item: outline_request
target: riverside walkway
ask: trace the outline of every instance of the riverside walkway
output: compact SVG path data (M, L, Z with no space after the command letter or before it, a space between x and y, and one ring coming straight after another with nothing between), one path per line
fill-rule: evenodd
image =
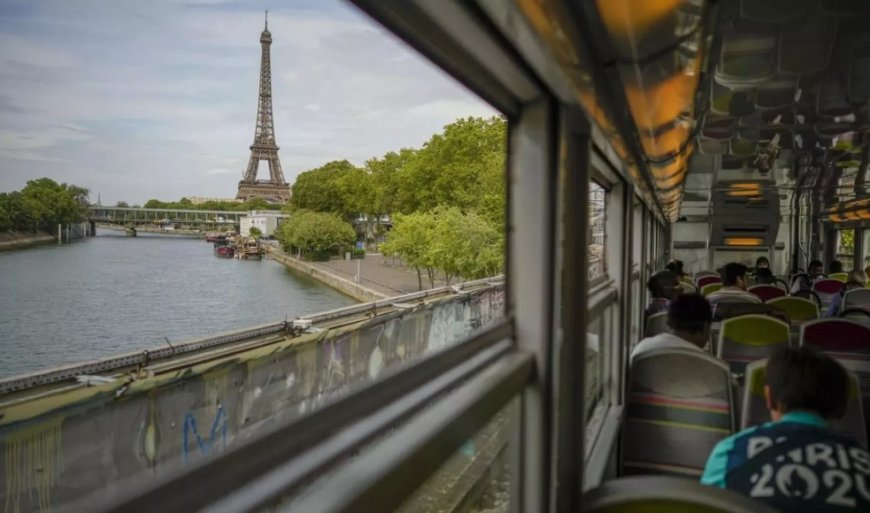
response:
M388 297L396 295L415 292L419 290L418 278L415 270L401 265L398 260L389 258L377 253L369 253L364 259L356 260L333 260L326 262L311 262L312 265L325 271L353 280L359 265L360 277L359 284L382 293ZM424 291L432 288L424 269L422 285ZM443 280L435 280L435 288L446 284Z

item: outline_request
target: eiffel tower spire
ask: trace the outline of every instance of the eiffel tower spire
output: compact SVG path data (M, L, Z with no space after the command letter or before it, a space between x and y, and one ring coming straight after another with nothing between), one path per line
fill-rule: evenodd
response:
M266 11L265 25L260 37L261 49L261 58L258 105L254 142L250 147L251 153L247 168L242 179L239 183L237 199L261 198L277 202L286 202L290 196L290 190L284 179L278 154L279 148L276 143L274 128L272 99L270 49L272 38L268 28L268 11ZM261 160L267 161L269 166L270 180L257 181L257 171Z

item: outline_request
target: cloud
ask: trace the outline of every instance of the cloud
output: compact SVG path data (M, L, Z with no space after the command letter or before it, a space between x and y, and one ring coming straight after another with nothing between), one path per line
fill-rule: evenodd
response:
M0 165L0 191L21 188L26 180L48 175L101 192L103 200L140 203L152 197L175 199L182 196L233 197L242 168L247 164L254 133L263 13L259 6L235 1L157 0L145 4L105 0L19 2L4 10L0 30ZM297 174L330 160L346 158L356 163L401 147L419 146L435 132L458 117L494 114L491 108L347 3L334 0L296 0L271 6L270 14L274 122L285 176L291 182Z

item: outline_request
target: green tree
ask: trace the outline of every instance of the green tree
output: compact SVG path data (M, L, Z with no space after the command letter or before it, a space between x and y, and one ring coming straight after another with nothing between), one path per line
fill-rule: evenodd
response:
M346 160L330 162L318 168L304 172L297 176L296 180L292 187L292 195L288 210L309 210L317 212L330 212L338 214L348 220L352 219L358 211L353 203L352 193L355 185L355 178L359 178L358 169Z
M127 202L123 201L118 201L115 206L121 208L128 208L129 206Z
M381 247L381 251L388 256L396 256L401 257L405 264L414 268L417 273L419 290L423 290L422 277L422 270L426 269L432 283L434 279L434 267L431 257L430 248L435 228L435 221L431 214L415 212L410 214L396 214L393 218L393 226L385 242Z
M23 229L53 231L59 223L64 225L83 221L87 219L88 193L86 189L77 186L64 183L60 184L48 178L40 178L40 179L28 181L21 193L23 209L27 211L30 226L22 227Z
M309 211L295 211L289 219L282 223L276 233L277 238L286 251L291 253L296 249L306 253L312 254L315 258L324 256L330 252L345 247L353 245L356 235L352 226L335 214Z
M262 232L259 228L255 227L251 227L249 231L249 235L253 238L258 239L262 236Z

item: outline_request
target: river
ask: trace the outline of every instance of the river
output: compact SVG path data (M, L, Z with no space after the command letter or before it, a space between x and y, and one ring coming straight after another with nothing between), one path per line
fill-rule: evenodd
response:
M119 231L98 229L97 236L62 245L52 244L11 251L0 251L0 378L77 361L92 359L150 347L197 336L323 311L354 304L354 300L271 261L240 261L214 257L209 243L196 239L145 234L130 239Z

